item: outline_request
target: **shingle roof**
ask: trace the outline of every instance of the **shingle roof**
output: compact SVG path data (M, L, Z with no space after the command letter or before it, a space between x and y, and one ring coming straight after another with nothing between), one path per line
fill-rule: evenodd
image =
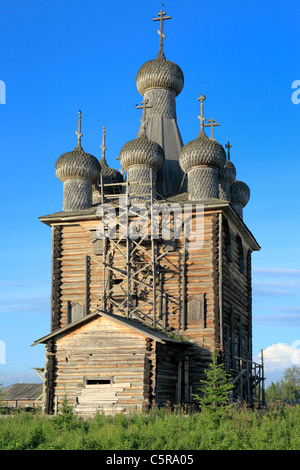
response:
M1 391L2 391L4 395L3 398L5 401L9 400L34 399L38 398L41 394L43 390L43 383L18 383L5 387L3 387Z

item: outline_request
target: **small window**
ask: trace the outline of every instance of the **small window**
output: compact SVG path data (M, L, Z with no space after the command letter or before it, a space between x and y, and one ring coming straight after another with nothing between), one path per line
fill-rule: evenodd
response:
M68 301L68 323L71 323L82 318L85 314L85 310L83 306L81 304Z
M86 381L86 385L99 385L110 384L111 382L111 380L109 379L87 379Z

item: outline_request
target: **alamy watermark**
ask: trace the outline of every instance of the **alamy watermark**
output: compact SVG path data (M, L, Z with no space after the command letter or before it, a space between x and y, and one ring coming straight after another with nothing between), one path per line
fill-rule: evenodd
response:
M0 364L6 364L6 349L5 342L1 340L0 341Z
M204 237L204 208L203 204L185 204L182 206L177 203L152 204L151 211L148 210L147 205L143 203L139 203L127 206L125 196L120 196L118 206L108 203L98 206L97 215L100 220L97 227L97 237L100 239L106 238L111 239L126 239L127 237L133 240L143 239L182 240L185 244L186 250L198 250L203 247Z
M292 84L292 89L296 89L297 90L293 92L292 95L291 99L293 104L297 104L296 105L300 103L300 80L294 80Z
M0 80L0 104L6 104L6 86L4 81Z

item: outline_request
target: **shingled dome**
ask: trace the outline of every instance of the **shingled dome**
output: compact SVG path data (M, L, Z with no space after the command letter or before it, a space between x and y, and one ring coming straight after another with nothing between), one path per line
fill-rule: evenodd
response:
M231 194L231 203L241 206L242 208L246 206L248 204L250 197L250 190L247 184L239 180L235 180L231 186L230 188Z
M164 159L164 153L162 147L157 143L151 140L144 134L142 134L136 139L130 141L125 144L122 148L120 154L120 161L123 168L127 171L130 166L135 166L139 165L146 166L153 168L158 172L162 167Z
M74 150L63 154L58 159L55 166L55 171L56 175L60 181L64 182L68 179L84 179L94 183L98 180L100 171L100 165L96 157L85 152L79 143Z
M195 167L204 166L211 166L220 169L225 165L226 159L226 154L224 148L219 143L212 139L208 138L203 130L201 130L198 136L195 140L189 142L184 146L182 147L180 155L180 166L186 174L191 169Z
M136 77L136 85L139 92L142 96L148 89L155 88L161 88L170 89L174 92L175 96L179 95L183 88L184 82L184 78L183 73L179 66L173 62L166 60L165 56L162 50L160 50L156 59L155 60L151 60L143 64L139 70Z
M103 178L103 182L104 184L119 183L123 182L123 177L121 173L116 169L110 167L107 163L105 157L102 157L100 161L100 165L101 173Z
M235 181L236 175L236 169L232 162L230 160L226 160L225 164L222 168L221 166L219 181L220 183L224 183L230 185Z

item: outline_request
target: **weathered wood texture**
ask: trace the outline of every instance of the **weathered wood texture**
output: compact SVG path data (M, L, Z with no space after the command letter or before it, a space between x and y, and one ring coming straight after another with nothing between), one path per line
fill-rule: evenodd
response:
M51 317L51 328L53 332L61 326L61 290L62 286L61 279L61 257L62 253L61 249L62 231L61 226L54 226L52 230L52 282Z
M223 308L223 337L225 353L227 358L228 366L234 366L233 355L248 359L252 359L251 353L252 333L252 322L251 273L251 251L244 240L236 231L233 225L229 223L229 236L224 223L223 232L223 290L222 294Z
M150 339L119 324L102 317L98 318L73 331L56 342L56 371L57 377L56 381L55 394L59 410L66 390L68 399L72 405L77 402L82 409L89 410L93 408L95 413L97 410L110 411L114 408L121 409L125 411L139 410L150 405L155 387L155 350ZM110 383L88 385L89 381L101 381L110 381Z
M59 405L62 400L65 383L70 401L87 399L80 396L86 375L112 377L114 387L125 383L124 390L111 390L117 396L109 398L109 390L104 391L111 406L113 399L116 407L131 409L147 408L155 401L161 404L165 401L175 402L177 391L185 400L198 387L210 359L210 351L215 350L223 352L229 366L233 366L233 355L251 358L252 329L251 292L251 250L232 219L227 221L222 211L206 210L204 218L203 244L200 248L186 250L183 238L169 242L158 240L155 248L158 261L155 271L152 264L153 249L149 240L140 246L132 241L131 256L128 265L126 241L107 241L107 252L94 243L98 219L67 223L53 228L53 309L52 324L54 329L66 326L72 317L70 307L85 316L105 306L106 310L117 315L129 315L129 319L139 319L144 323L182 335L189 342L183 362L179 362L169 345L162 346L128 330L124 327L113 325L103 318L77 329L57 342L56 365L54 359L48 358L48 410L54 409L53 386ZM135 273L130 280L131 297L129 305L127 274L128 268ZM154 295L153 290L153 271L156 275ZM57 374L56 385L53 374L54 366ZM156 309L152 309L154 297ZM195 235L201 237L201 231ZM182 387L177 384L182 380Z

